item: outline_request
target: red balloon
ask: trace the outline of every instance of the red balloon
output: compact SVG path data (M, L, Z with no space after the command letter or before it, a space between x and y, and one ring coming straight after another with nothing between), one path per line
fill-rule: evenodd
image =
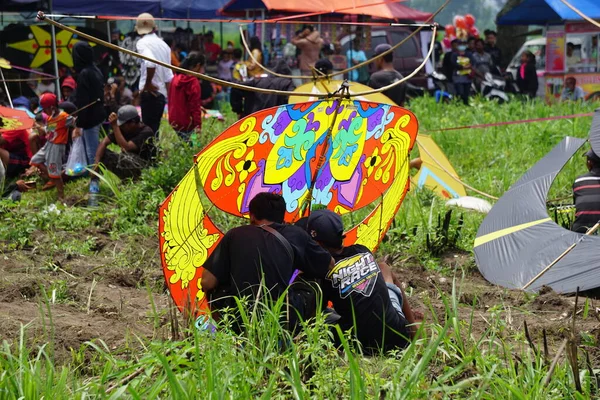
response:
M450 24L449 24L445 26L445 30L446 36L450 36L455 35L456 31L454 26Z
M468 28L464 17L460 16L456 16L454 20L455 24L456 27L460 29L464 29L466 30Z
M473 26L469 28L469 35L473 37L478 38L480 37L480 33L477 27Z
M466 23L467 27L473 27L475 24L476 20L474 16L470 14L466 14L464 18L464 19Z

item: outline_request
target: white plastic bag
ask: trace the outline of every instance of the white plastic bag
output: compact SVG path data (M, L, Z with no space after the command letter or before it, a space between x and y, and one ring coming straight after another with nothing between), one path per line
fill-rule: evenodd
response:
M73 140L67 162L65 166L65 173L69 176L78 176L83 174L86 172L87 160L84 143L82 137L77 137L73 139Z

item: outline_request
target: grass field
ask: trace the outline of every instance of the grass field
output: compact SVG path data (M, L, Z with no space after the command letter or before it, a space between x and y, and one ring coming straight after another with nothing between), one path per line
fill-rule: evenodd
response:
M598 396L600 321L594 299L580 298L577 319L573 325L574 298L546 292L538 296L491 286L478 273L471 253L473 240L483 215L463 211L464 225L458 233L458 211L454 213L447 242L438 226L438 216L447 212L442 202L425 191L411 190L399 211L394 226L377 255L387 256L406 285L409 301L426 314L419 338L405 351L373 357L362 356L356 343L346 338L340 350L333 346L321 315L306 327L300 337L290 339L278 324L279 304L258 306L259 310L248 310L249 329L242 337L234 337L221 330L213 334L199 333L172 309L164 284L158 256L157 207L190 167L194 150L183 147L171 132L166 131L161 142L161 162L135 183L110 180L102 185L103 202L98 209L85 209L86 181L77 181L66 185L67 206L52 207L54 192L25 193L20 203L0 202L0 340L0 399L77 398L355 398L586 399ZM431 133L464 181L482 191L498 197L529 168L565 136L587 137L592 118L576 119L489 128ZM430 99L416 99L410 107L419 119L421 132L438 128L589 112L595 105L521 103L516 101L502 106L477 100L471 108L454 105L438 105ZM573 178L584 171L583 159L575 156L556 180L549 198L570 197ZM227 123L205 124L202 141L206 143L233 121L229 114ZM571 339L567 351L558 353L563 339ZM258 313L265 315L260 322L253 316ZM541 343L546 333L547 352ZM550 366L558 352L556 366Z

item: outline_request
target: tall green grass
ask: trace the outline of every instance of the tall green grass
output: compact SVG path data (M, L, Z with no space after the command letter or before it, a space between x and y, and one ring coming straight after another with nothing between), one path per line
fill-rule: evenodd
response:
M474 335L471 322L460 319L458 311L459 283L455 282L452 294L438 292L444 305L441 317L422 325L418 338L407 349L371 357L362 357L351 337L337 329L333 330L325 324L322 313L304 327L302 333L293 339L282 327L282 298L272 302L263 300L258 306L247 306L243 301L237 305L245 320L245 328L239 336L231 335L223 325L215 332L186 331L186 340L145 343L140 351L126 358L114 356L102 341L89 342L78 352L74 352L72 362L65 365L55 365L48 345L32 350L27 346L27 326L22 326L18 342L11 344L5 341L0 348L0 397L7 399L28 398L129 398L136 399L169 398L371 398L383 396L397 399L447 398L476 399L498 399L590 398L595 388L591 379L584 380L583 394L576 394L568 362L559 362L548 385L543 384L550 366L542 354L533 352L518 334L511 334L499 312L492 310L485 313L490 325L482 335ZM78 368L81 352L86 352L93 365L86 365L85 369ZM330 335L339 335L342 347L336 348Z

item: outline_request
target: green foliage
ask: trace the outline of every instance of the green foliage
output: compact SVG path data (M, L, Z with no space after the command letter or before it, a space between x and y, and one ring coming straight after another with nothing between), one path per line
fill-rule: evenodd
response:
M282 327L283 300L263 301L249 307L244 301L238 301L237 310L245 320L245 328L238 337L228 333L228 321L221 324L216 332L189 330L183 340L154 341L144 345L145 350L129 357L116 357L103 341L89 342L77 351L73 350L70 364L58 367L53 361L49 346L43 346L32 353L25 341L27 327L21 327L20 341L11 345L5 341L0 349L0 390L3 398L71 398L75 397L130 398L266 398L371 398L381 396L403 399L438 398L484 399L569 398L576 395L567 361L559 361L548 385L542 383L550 367L541 354L532 351L528 346L512 347L509 343L520 340L506 329L502 311L491 310L486 313L490 326L480 338L471 335L471 323L460 318L458 307L460 283L454 281L452 295L439 292L444 305L440 320L431 321L419 329L419 339L413 341L407 349L371 357L363 357L351 338L339 329L329 330L322 313L304 326L301 334L293 339ZM596 389L594 379L584 378L582 398L588 398ZM341 348L336 348L330 338L333 334L340 338Z

